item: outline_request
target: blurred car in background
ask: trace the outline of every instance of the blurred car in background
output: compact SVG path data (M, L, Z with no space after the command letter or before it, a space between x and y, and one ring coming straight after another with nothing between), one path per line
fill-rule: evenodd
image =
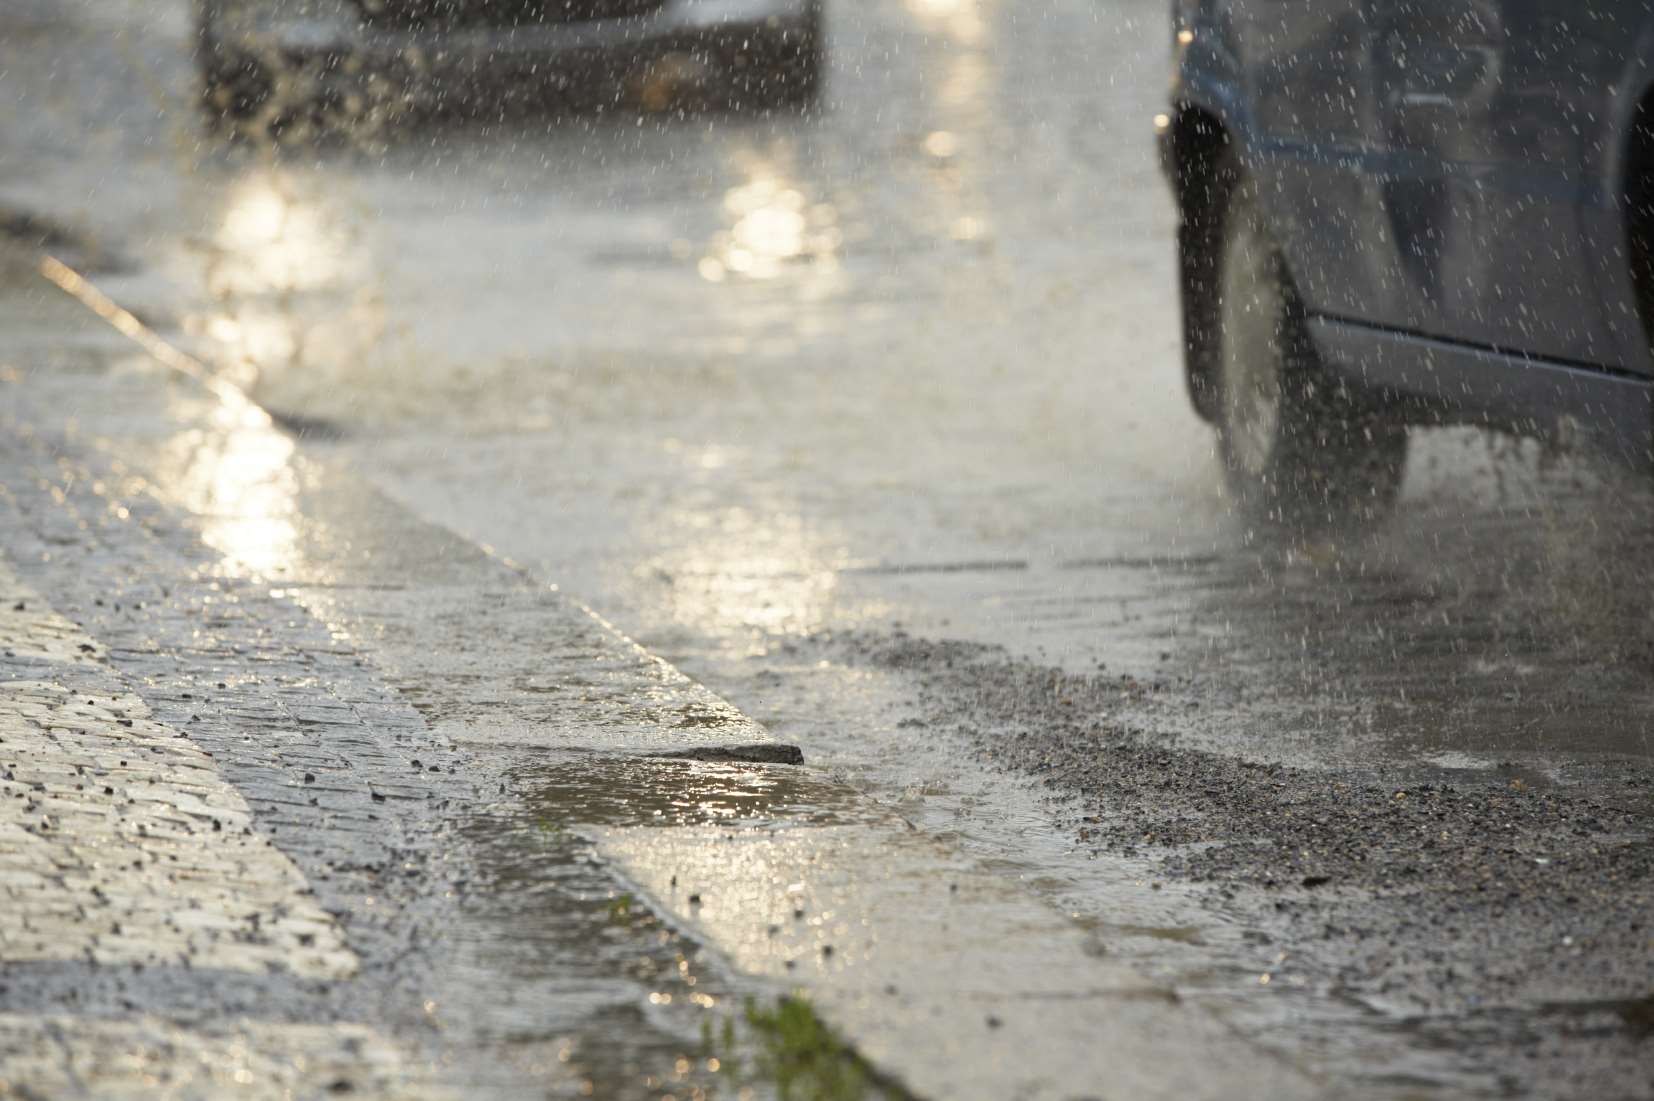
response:
M822 70L822 0L196 0L197 57L208 118L265 125L320 111L356 119L415 107L574 100L597 104L634 103L658 109L687 91L714 95L740 105L805 105L817 97Z
M1234 494L1277 515L1294 508L1321 517L1382 513L1400 486L1409 423L1471 423L1553 439L1589 435L1621 455L1646 464L1651 453L1654 290L1654 20L1643 0L1428 0L1178 0L1173 4L1174 78L1168 111L1156 120L1162 159L1177 201L1187 380L1194 407L1213 426Z

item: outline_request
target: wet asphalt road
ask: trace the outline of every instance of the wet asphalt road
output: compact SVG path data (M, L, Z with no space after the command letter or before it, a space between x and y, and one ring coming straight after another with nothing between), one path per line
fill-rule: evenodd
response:
M1167 54L1158 0L1025 6L972 0L894 0L829 6L830 72L822 111L770 118L714 113L430 120L362 140L276 150L233 148L204 134L191 111L183 4L129 0L95 5L25 4L5 39L2 87L18 88L0 152L0 200L74 228L80 258L112 294L192 348L416 511L529 565L851 781L990 851L1100 928L1105 947L1229 1012L1242 1033L1396 1090L1636 1097L1647 1090L1646 1000L1654 991L1649 905L1652 494L1618 471L1461 431L1418 433L1399 515L1375 534L1284 546L1243 527L1224 504L1208 434L1186 409L1177 372L1171 214L1147 142ZM1031 848L992 823L1000 767L1059 794ZM1148 882L1170 901L1133 901L1119 884ZM1297 1001L1259 994L1276 973Z

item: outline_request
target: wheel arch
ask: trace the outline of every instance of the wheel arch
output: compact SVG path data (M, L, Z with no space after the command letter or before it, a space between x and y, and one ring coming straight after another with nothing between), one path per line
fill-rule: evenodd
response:
M1197 414L1208 423L1215 423L1218 412L1212 333L1217 323L1216 258L1222 231L1222 216L1233 180L1227 178L1221 166L1231 162L1225 156L1235 139L1219 113L1194 103L1178 103L1168 128L1168 169L1179 218L1177 252L1185 375L1190 399Z
M1587 212L1581 227L1598 259L1595 273L1607 323L1614 332L1620 363L1638 375L1654 374L1654 355L1650 351L1654 333L1654 187L1654 80L1654 14L1644 14L1628 37L1622 67L1609 84L1607 102L1587 140L1585 185L1590 188L1597 210Z
M1654 77L1650 77L1639 91L1627 123L1617 182L1624 221L1622 228L1631 283L1645 345L1654 343Z

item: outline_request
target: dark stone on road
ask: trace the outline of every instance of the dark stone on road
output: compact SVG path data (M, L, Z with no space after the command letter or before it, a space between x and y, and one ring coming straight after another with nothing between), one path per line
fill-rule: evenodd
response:
M803 755L799 746L787 744L745 744L724 746L708 746L650 754L651 757L694 760L798 765L803 763Z

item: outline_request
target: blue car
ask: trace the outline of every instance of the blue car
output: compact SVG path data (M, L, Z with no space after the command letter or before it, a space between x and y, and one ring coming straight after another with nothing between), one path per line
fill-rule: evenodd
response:
M1161 158L1181 215L1178 241L1188 389L1196 411L1214 427L1233 494L1274 517L1375 517L1392 503L1400 485L1410 423L1471 423L1547 438L1589 437L1637 463L1649 461L1654 427L1650 326L1654 321L1654 15L1642 0L1175 0L1173 11L1175 73L1168 112L1156 119Z

